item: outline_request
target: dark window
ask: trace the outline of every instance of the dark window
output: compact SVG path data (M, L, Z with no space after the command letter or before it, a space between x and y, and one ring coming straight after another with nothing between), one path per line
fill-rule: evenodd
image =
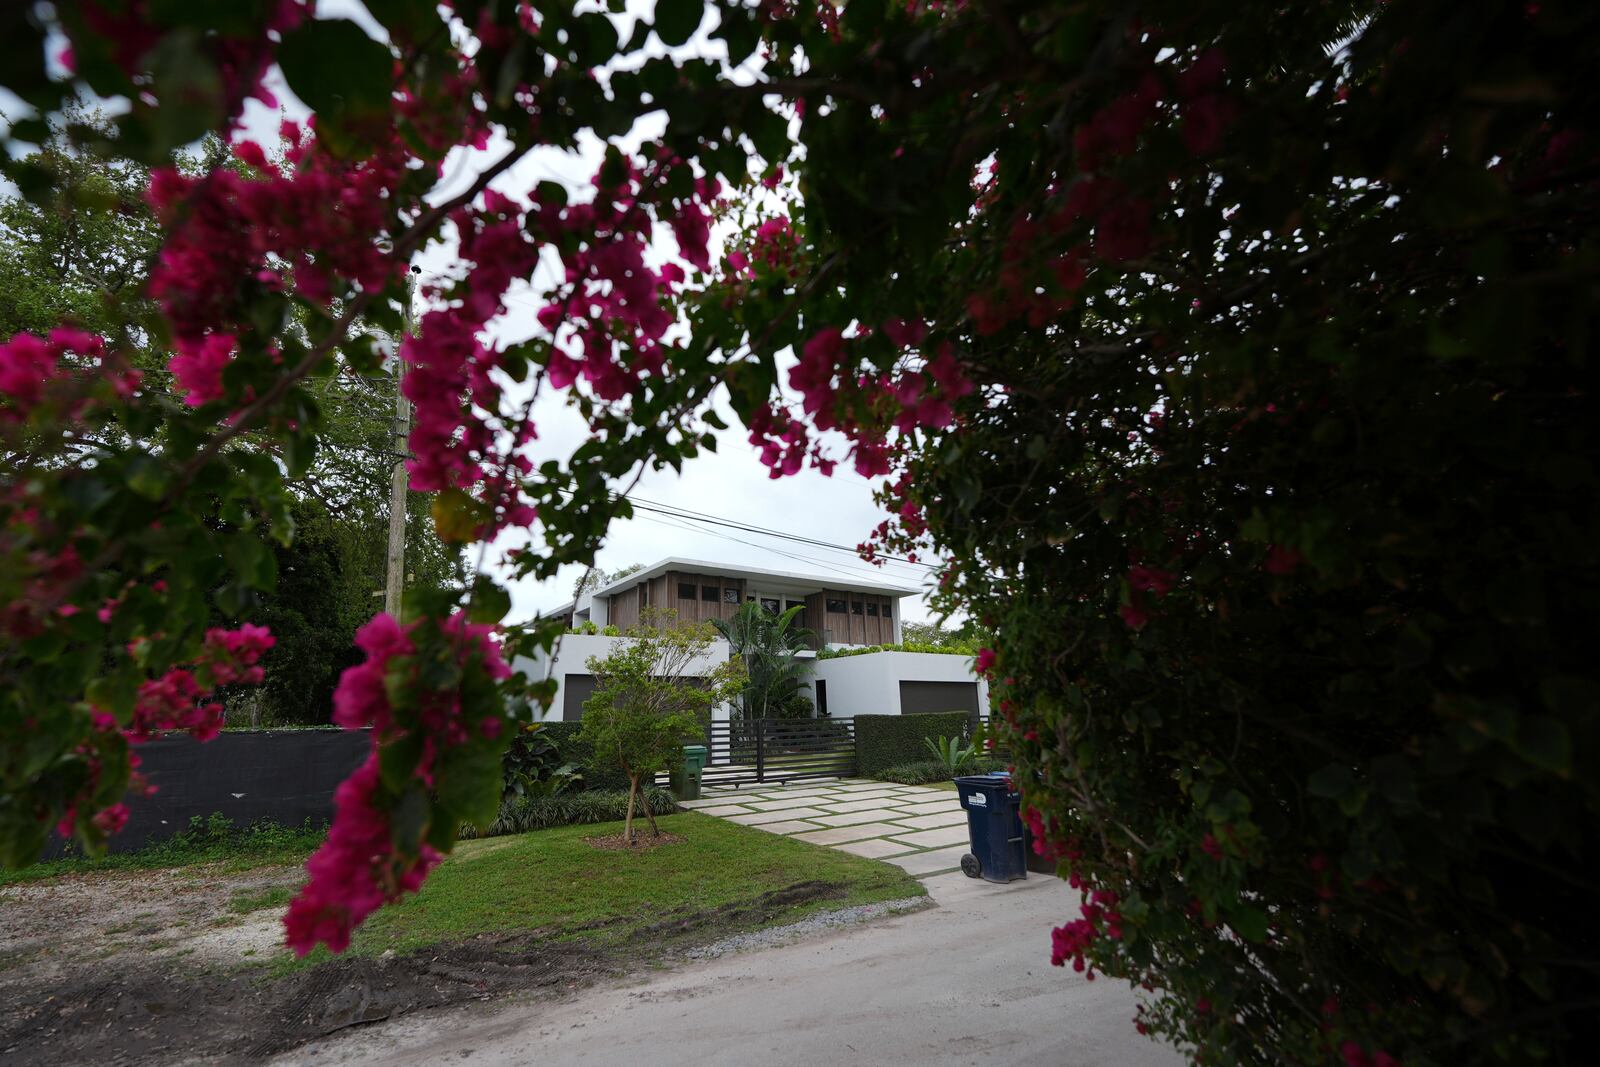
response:
M848 609L845 601L841 599L826 599L826 611L831 613L846 614Z
M870 617L877 617L879 614L879 605L875 602L868 602L866 605L866 615Z
M639 599L641 607L648 606L649 602L649 593L650 587L649 582L643 582L639 587Z
M691 583L684 583L680 582L678 585L678 598L684 600L694 600L696 597L696 586Z
M739 604L739 598L738 589L731 587L723 589L723 595L722 602L728 604Z
M763 609L773 614L778 614L780 611L780 601L775 598L761 598L760 602Z
M815 682L816 700L816 705L819 716L826 717L829 715L827 700L826 684L825 680L820 679Z
M700 597L702 601L713 602L718 602L721 598L721 591L719 586L713 585L701 586Z
M797 608L804 609L804 603L790 600L785 602L785 610ZM798 619L801 616L797 616Z
M853 601L851 604L851 613L855 615L864 615L864 604L860 601Z

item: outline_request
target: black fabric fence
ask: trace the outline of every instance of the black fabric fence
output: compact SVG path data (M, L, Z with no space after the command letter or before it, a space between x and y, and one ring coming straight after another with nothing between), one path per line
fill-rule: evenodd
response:
M137 746L141 771L159 790L149 797L132 794L125 798L131 816L125 828L110 839L111 851L128 851L188 829L192 818L221 813L240 829L263 819L289 826L332 820L334 788L365 760L369 746L368 731L326 730L227 731L204 745L183 734L155 739ZM65 842L54 839L46 856L61 855Z

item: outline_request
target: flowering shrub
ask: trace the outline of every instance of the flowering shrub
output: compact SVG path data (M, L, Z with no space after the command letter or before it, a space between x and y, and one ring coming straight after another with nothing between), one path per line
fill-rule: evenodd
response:
M158 167L149 195L166 235L149 290L161 313L102 340L73 326L0 346L0 628L0 857L27 863L58 822L91 846L117 827L135 740L154 729L213 730L212 688L247 681L263 634L207 639L210 604L239 617L274 577L258 529L289 537L284 480L302 473L320 438L312 376L373 368L376 331L400 333L401 277L413 252L439 239L471 266L427 284L421 325L399 344L417 414L409 470L453 543L509 542L508 572L533 579L591 559L634 471L690 459L722 425L708 405L724 389L774 478L844 462L882 483L889 519L862 549L939 556L939 604L973 613L996 640L978 652L1041 848L1083 895L1048 945L1055 962L1147 990L1137 1028L1184 1044L1200 1061L1405 1063L1570 1059L1597 993L1586 851L1595 834L1594 671L1582 637L1595 590L1595 426L1585 368L1593 321L1597 124L1589 66L1600 36L1593 4L1399 3L1277 5L660 2L647 20L548 3L377 6L386 42L293 0L234 9L195 2L40 6L9 22L7 88L47 112L77 83L122 102L115 135L83 141ZM554 622L497 637L510 597L483 575L466 596L426 595L362 631L365 656L339 688L340 722L374 725L375 755L340 791L336 824L288 921L293 945L342 945L363 915L419 884L462 822L492 816L508 697L550 698L507 677L507 653L555 641ZM282 129L283 168L236 133L272 62L317 121ZM591 433L566 460L533 465L533 398L566 394ZM512 178L532 150L567 151L592 138L608 145L587 191ZM160 169L170 151L210 129L230 136L243 169L184 176ZM167 348L176 402L129 370L122 351L133 330ZM511 284L532 286L539 330L519 344L491 340ZM703 24L733 65L755 58L757 85L708 59L668 56ZM26 193L51 181L18 153L0 153L5 176ZM643 114L665 116L659 135L625 138ZM38 140L43 121L23 117L7 141Z

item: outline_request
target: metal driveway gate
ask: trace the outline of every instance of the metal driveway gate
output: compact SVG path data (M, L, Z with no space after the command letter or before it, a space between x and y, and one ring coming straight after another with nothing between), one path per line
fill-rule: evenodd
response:
M768 783L782 783L805 779L852 776L857 766L852 718L813 718L809 719L768 719L713 721L707 731L708 763L704 771L703 786L709 788Z

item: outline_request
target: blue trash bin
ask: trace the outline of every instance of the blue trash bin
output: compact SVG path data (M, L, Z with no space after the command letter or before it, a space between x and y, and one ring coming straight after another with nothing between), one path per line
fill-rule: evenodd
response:
M1025 835L1020 816L1020 793L1014 790L1009 776L1002 771L989 774L959 777L955 779L960 801L968 816L970 852L962 857L961 868L967 875L1001 883L1027 878Z

